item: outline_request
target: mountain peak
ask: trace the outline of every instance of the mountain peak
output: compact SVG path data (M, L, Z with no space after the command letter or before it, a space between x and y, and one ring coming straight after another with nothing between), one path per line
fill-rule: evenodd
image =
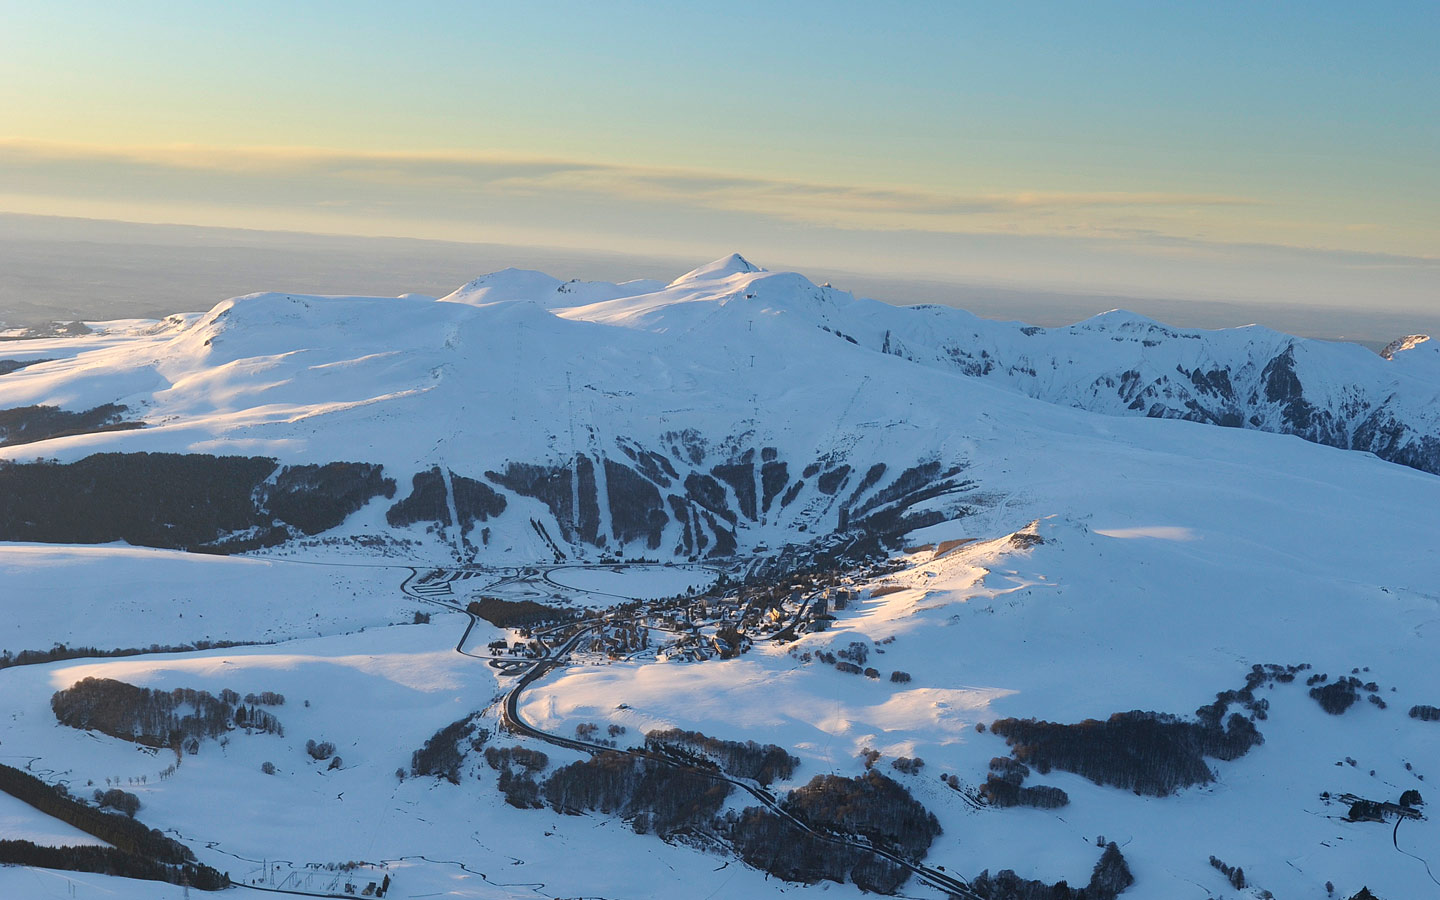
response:
M1395 355L1411 349L1429 340L1431 336L1424 334L1412 334L1404 336L1393 341L1380 351L1380 355L1387 360L1393 359Z
M1080 326L1101 327L1109 330L1147 329L1154 327L1167 327L1156 320L1138 313L1126 309L1116 308L1095 315L1076 324Z
M477 305L492 302L512 300L527 300L538 301L554 293L563 282L547 274L536 271L508 267L479 277L470 281L442 299L443 301Z
M761 267L755 265L737 253L733 253L703 266L696 268L674 280L671 284L676 285L688 282L695 282L721 280L740 274L746 274L767 271Z

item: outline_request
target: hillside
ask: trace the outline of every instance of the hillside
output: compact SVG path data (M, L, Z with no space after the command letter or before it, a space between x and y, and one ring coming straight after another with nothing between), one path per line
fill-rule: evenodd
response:
M323 896L392 879L391 897L898 895L992 900L1109 898L1422 897L1434 889L1436 826L1425 802L1438 756L1440 556L1436 345L1411 335L1386 356L1257 329L1185 332L1117 311L1061 330L985 321L954 309L889 307L731 256L664 283L568 283L514 269L479 278L444 299L253 294L159 321L90 322L90 333L7 343L0 374L0 569L10 613L0 632L1 761L90 804L97 790L134 794L138 816L238 883ZM42 883L75 896L179 896L166 884L0 865L0 892ZM99 840L2 793L0 839L71 848Z
M100 323L86 336L17 342L0 383L0 411L11 423L2 453L13 462L0 512L0 538L70 542L121 540L150 546L230 552L327 536L334 545L415 540L453 559L700 558L806 542L837 533L866 541L974 511L985 489L972 444L1035 414L1027 398L1108 415L1179 419L1293 435L1428 471L1440 469L1440 348L1419 341L1383 359L1353 346L1307 341L1251 327L1217 332L1179 331L1120 311L1054 331L992 322L949 308L887 306L813 284L796 273L769 273L734 255L685 274L668 285L560 282L539 273L508 270L475 280L442 300L255 294L159 322ZM165 525L104 519L133 489L154 492L157 477L177 492ZM53 486L82 479L22 463L39 458L82 467L91 493L66 499Z

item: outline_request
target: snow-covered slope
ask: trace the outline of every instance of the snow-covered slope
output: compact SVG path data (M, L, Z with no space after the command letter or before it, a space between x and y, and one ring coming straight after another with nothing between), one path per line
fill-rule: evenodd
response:
M1173 418L1294 435L1330 446L1369 451L1385 459L1431 472L1440 471L1440 349L1419 334L1398 340L1382 358L1355 345L1306 340L1255 326L1214 331L1176 329L1118 309L1065 328L1050 329L981 319L963 311L941 306L896 307L813 284L794 273L767 273L734 256L697 272L656 293L601 302L561 312L567 317L662 332L715 327L713 315L727 315L734 326L774 328L767 320L788 318L797 332L808 325L861 346L927 366L993 381L1046 401L1107 414Z
M333 537L404 535L465 558L611 554L692 557L799 542L864 524L871 534L962 512L972 488L970 441L998 426L985 416L1028 419L1037 414L1016 392L1058 405L1111 414L1185 419L1296 435L1334 446L1359 448L1423 470L1440 468L1440 383L1433 345L1411 342L1385 360L1354 346L1305 341L1254 327L1220 332L1180 331L1119 311L1055 331L989 321L940 307L897 308L812 283L799 274L766 272L736 254L685 274L668 285L561 282L539 273L507 270L475 280L444 299L323 297L268 293L227 300L204 314L100 327L89 336L16 343L11 372L0 377L0 427L8 458L74 461L99 451L245 454L297 467L349 462L379 465L410 507L387 515L376 500L349 521L296 526L260 538L261 524L218 529L208 543L268 542L326 531ZM55 540L54 534L0 527L2 537ZM455 505L461 493L473 498L474 510ZM149 544L120 529L113 536Z
M457 612L487 596L602 611L758 572L746 591L777 588L826 547L908 547L883 573L844 573L860 596L790 642L756 638L739 657L686 663L654 652L576 654L527 686L517 712L555 736L593 730L632 743L659 726L782 745L800 764L778 793L826 773L858 777L870 759L933 813L942 828L925 861L967 879L1008 867L1027 879L1084 884L1105 840L1121 845L1136 879L1129 898L1286 897L1350 896L1366 885L1388 900L1426 895L1437 833L1433 815L1392 826L1347 819L1345 794L1391 802L1435 775L1440 725L1405 715L1411 705L1436 704L1440 480L1435 471L1440 350L1412 335L1384 357L1253 328L1185 332L1118 311L1060 330L990 322L950 308L894 308L729 256L667 283L581 284L512 269L478 279L443 300L255 294L156 322L94 323L92 334L0 344L0 515L0 651L35 653L0 673L0 757L79 793L119 784L142 799L141 820L178 837L234 879L324 892L393 874L395 897L860 895L855 885L780 883L701 840L666 843L609 817L508 806L478 743L463 753L454 780L412 775L412 753L448 724L473 720L494 746L545 747L551 772L589 755L503 731L502 709L524 663L488 656L524 636ZM1201 761L1210 778L1160 797L1037 764L1029 782L1065 790L1064 808L1002 808L979 799L993 759L1018 752L992 730L997 721L1035 717L1068 724L1138 709L1191 720L1223 690L1265 739L1239 756ZM184 756L56 723L50 695L90 675L153 688L286 693L282 733L235 729ZM181 891L0 867L0 894L179 896ZM0 835L71 844L87 840L24 808L0 807ZM1307 694L1307 676L1375 681L1343 715L1331 715ZM684 566L583 565L633 557L699 560ZM1262 665L1309 666L1294 682L1252 675ZM333 741L344 763L321 765L305 741ZM120 659L68 659L76 645L127 651ZM1212 855L1250 876L1243 890L1209 863ZM258 558L173 553L174 549L252 550ZM941 896L912 877L906 895Z
M564 307L607 300L655 291L664 286L658 282L647 280L635 280L616 285L602 282L563 281L537 271L508 268L472 280L445 297L441 301L476 305L513 300L525 300L535 302L547 308Z

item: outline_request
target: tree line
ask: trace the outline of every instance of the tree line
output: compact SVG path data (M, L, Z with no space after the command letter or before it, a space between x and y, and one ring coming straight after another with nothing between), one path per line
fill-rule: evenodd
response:
M464 759L466 747L462 746L462 742L471 749L480 750L489 738L489 731L476 725L477 714L471 714L439 730L412 754L410 773L414 776L431 776L443 778L458 785L460 781L460 768Z
M59 870L83 872L185 885L207 891L216 891L230 887L229 876L207 866L188 863L176 866L169 865L111 847L91 846L48 847L21 840L0 840L0 864L12 864Z
M971 891L988 900L1113 900L1136 881L1116 843L1111 842L1105 848L1086 886L1072 889L1065 880L1053 884L1020 878L1013 870L1002 870L991 876L987 869L970 881Z
M346 462L280 467L275 458L140 452L95 454L66 465L52 462L0 463L0 539L34 542L91 544L121 541L140 546L208 552L232 553L277 544L299 534L314 534L335 527L375 495L394 496L395 482L384 477L380 465Z
M1233 760L1264 740L1249 718L1232 713L1223 729L1218 723L1184 720L1169 714L1134 710L1115 714L1105 721L1091 719L1073 724L1011 718L997 720L989 727L1011 745L1013 757L1045 774L1054 767L1087 777L1096 783L1110 785L1153 796L1166 796L1189 785L1209 783L1214 777L1204 757Z
M777 745L759 743L749 740L740 742L711 737L699 732L673 728L652 730L646 734L645 745L648 750L715 762L727 773L735 777L751 779L762 785L768 785L775 780L788 780L799 765L799 760Z
M70 647L60 642L48 650L23 650L13 653L7 649L0 652L0 669L11 667L46 663L81 658L103 658L124 657L148 654L188 652L275 643L275 641L253 641L203 640L175 645L162 645L154 643L146 648L116 648L108 650L84 646Z
M42 848L25 841L0 841L0 861L51 868L124 875L132 877L183 883L206 890L214 890L229 886L229 877L209 867L197 864L193 853L182 844L124 815L105 812L73 798L63 785L52 786L23 770L0 764L0 790L46 814L112 845L108 848L86 847Z

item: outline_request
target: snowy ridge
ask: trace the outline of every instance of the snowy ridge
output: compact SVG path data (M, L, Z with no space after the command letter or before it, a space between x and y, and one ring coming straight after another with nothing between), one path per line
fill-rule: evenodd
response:
M1386 459L1434 473L1440 470L1440 352L1420 335L1394 342L1382 359L1358 346L1297 338L1257 326L1210 331L1177 329L1125 310L1113 310L1066 328L1050 329L981 319L960 310L936 306L896 307L818 286L793 273L740 273L731 273L706 293L676 282L662 292L604 302L561 312L568 317L657 331L710 327L723 314L700 312L705 305L725 307L733 323L742 318L752 328L756 316L793 319L792 328L810 324L865 347L915 362L997 382L1047 402L1109 414L1181 419L1295 435L1320 444L1372 452ZM744 300L747 312L729 312L736 300Z
M1118 309L1062 330L994 322L942 307L898 308L813 283L799 274L769 272L734 254L664 284L563 282L540 273L509 269L476 279L444 299L336 297L259 293L224 301L202 315L104 327L86 336L24 342L14 370L0 377L0 406L23 420L2 452L15 461L43 456L66 464L99 451L243 454L311 466L341 461L380 464L405 496L435 470L443 503L427 518L397 526L373 503L336 535L401 534L463 557L606 554L699 557L807 542L834 532L892 530L973 512L985 480L972 470L974 441L1005 428L1033 429L1034 412L1016 392L1050 404L1119 416L1179 419L1301 436L1312 442L1365 450L1423 471L1440 471L1440 382L1434 346L1411 339L1385 360L1358 347L1303 340L1254 326L1215 332L1175 329ZM456 510L453 475L501 497L475 516ZM59 409L47 426L24 419L33 406Z

